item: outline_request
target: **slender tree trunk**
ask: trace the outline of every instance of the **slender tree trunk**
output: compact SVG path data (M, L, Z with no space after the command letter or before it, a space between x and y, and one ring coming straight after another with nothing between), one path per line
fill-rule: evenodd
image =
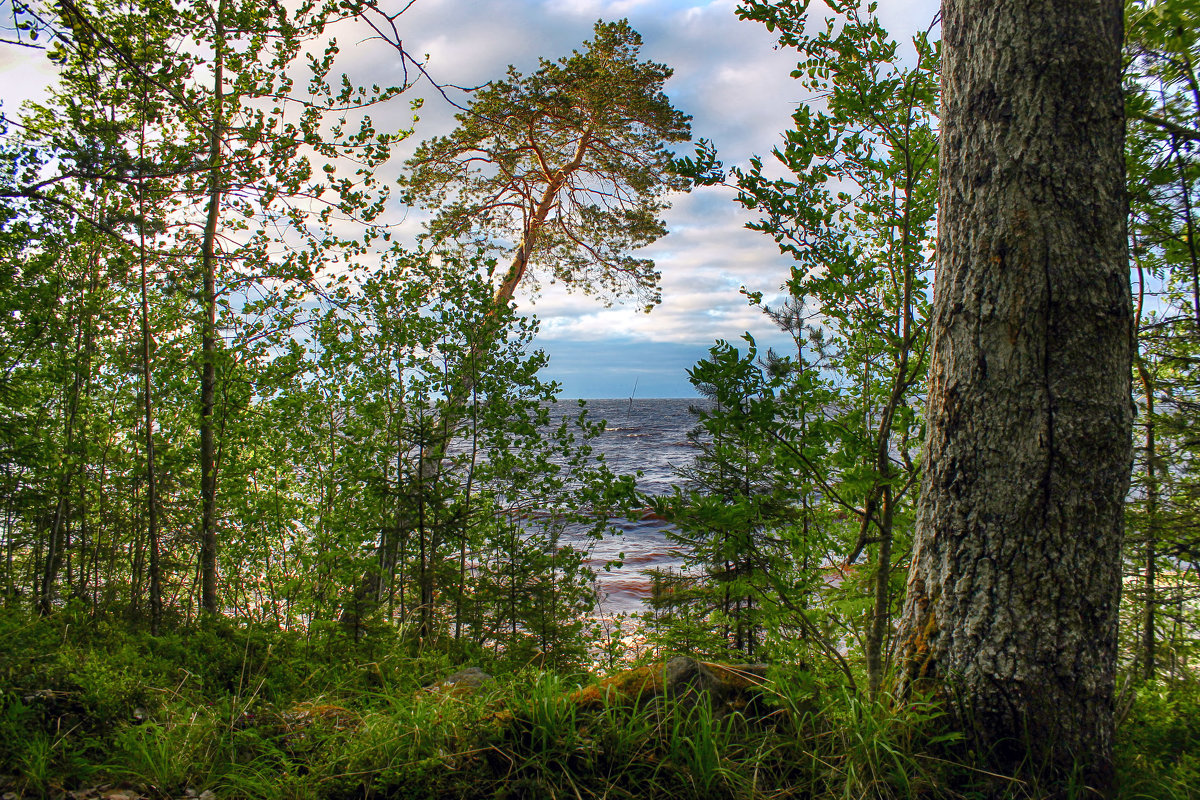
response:
M436 510L429 502L428 492L437 490L436 485L429 487L425 485L427 477L423 469L417 477L417 496L418 573L417 577L418 607L418 639L423 646L427 643L432 631L432 599L434 547L435 526L429 518L430 512ZM442 442L435 445L439 464L446 445ZM419 464L423 467L426 462L425 448L423 445Z
M914 343L911 333L911 285L912 265L904 264L903 307L898 325L901 343L892 380L891 392L881 411L881 419L876 433L875 484L864 506L864 513L857 542L846 562L853 563L868 543L872 526L878 530L878 547L873 580L872 618L865 640L869 698L876 699L883 684L885 668L884 652L891 626L891 603L890 584L894 535L895 495L892 483L897 479L892 463L893 424L898 410L906 404L906 396L913 383L909 366L910 349Z
M62 565L68 539L67 528L70 505L69 498L73 468L83 469L83 454L78 452L77 437L79 426L79 405L87 390L87 377L91 367L91 354L94 343L92 327L92 307L97 289L97 270L99 254L98 249L89 256L91 271L89 289L80 294L80 329L77 336L75 362L65 423L64 455L54 511L51 517L41 578L36 598L37 611L45 616L52 612L58 573Z
M157 480L155 460L153 399L151 379L151 337L149 320L146 252L143 229L140 258L141 323L142 348L141 357L145 443L147 490L146 494L147 512L147 530L149 550L149 598L151 617L151 629L154 636L160 633L162 617L162 602Z
M903 662L899 690L948 682L977 749L997 772L1039 774L1050 796L1061 796L1074 773L1103 793L1111 786L1113 706L1124 506L1131 461L1131 309L1126 239L1121 81L1122 7L1121 1L944 0L940 212L926 452L914 550L899 641Z
M871 623L866 636L865 647L868 675L869 697L873 700L877 698L882 685L885 668L884 653L891 622L891 604L890 585L894 508L892 486L886 482L882 488L879 512L880 516L879 544L873 580L873 602Z
M157 478L155 465L153 401L151 371L152 341L149 316L148 279L148 260L146 236L145 178L140 176L138 183L141 356L143 407L143 422L145 429L145 462L147 486L146 498L147 508L147 531L149 550L149 599L152 635L159 636L162 620L162 601L157 500ZM145 160L146 128L146 109L147 97L143 92L139 136L139 171Z
M459 640L462 632L463 615L465 614L464 602L467 590L467 553L473 495L475 472L479 456L479 422L478 418L479 406L478 398L473 391L472 401L470 405L470 424L471 446L469 465L463 492L463 501L457 522L460 533L458 573L459 578L456 595L455 622L455 641ZM473 359L470 365L473 375L475 365Z
M1193 311L1193 316L1196 324L1200 329L1200 257L1197 253L1195 238L1194 224L1190 193L1190 188L1182 155L1176 146L1175 153L1175 159L1179 176L1180 194L1183 206L1186 229L1187 245L1189 256Z
M1157 598L1157 565L1156 542L1158 531L1158 516L1159 490L1156 469L1156 448L1154 418L1155 409L1152 380L1144 363L1139 356L1137 367L1144 394L1145 424L1144 454L1146 477L1146 537L1144 554L1142 648L1142 677L1148 681L1153 680L1156 672L1156 633L1155 629Z
M141 487L139 483L135 482L132 494L134 528L137 532L130 542L128 549L128 559L130 566L130 583L129 616L134 619L140 618L143 589L143 580L145 569L145 544L141 535L142 527L142 504L140 503ZM114 572L116 557L114 552L110 557L109 573L110 579Z
M4 594L3 602L6 607L13 601L17 593L14 571L14 553L16 546L14 539L14 510L16 493L15 488L19 479L12 474L12 464L7 460L0 468L3 472L5 483L5 522L4 526L5 550Z
M1145 434L1144 448L1146 511L1143 588L1141 670L1144 680L1153 680L1156 672L1156 620L1158 599L1157 594L1157 560L1156 545L1159 526L1158 512L1159 500L1155 424L1154 380L1142 351L1143 337L1142 325L1145 293L1145 277L1135 230L1131 234L1131 254L1138 277L1138 288L1135 305L1136 338L1134 360L1143 393Z
M221 0L216 11L214 42L214 65L212 111L209 130L209 174L207 218L202 241L203 309L201 355L200 410L201 525L200 536L201 610L214 615L218 610L217 588L216 473L215 420L216 368L217 348L216 235L223 193L222 154L224 115L223 75L225 43L225 0Z
M58 498L46 541L45 559L42 564L42 573L37 592L37 612L44 616L49 615L52 611L58 572L61 566L63 549L65 520L68 509L68 502L65 494Z

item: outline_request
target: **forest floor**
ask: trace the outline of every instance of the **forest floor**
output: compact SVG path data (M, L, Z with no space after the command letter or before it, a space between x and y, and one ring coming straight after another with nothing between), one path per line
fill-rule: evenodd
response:
M0 609L0 799L102 800L260 798L673 798L949 798L1042 796L1030 782L989 777L973 764L969 741L949 729L944 711L934 702L872 703L832 679L794 668L727 668L687 659L653 663L601 677L582 670L550 671L496 661L482 664L495 678L471 673L448 685L468 653L415 652L384 630L355 643L333 631L309 636L224 623L175 630L154 638L124 625L62 614L46 620ZM1120 708L1118 751L1122 798L1200 799L1200 688L1158 683L1129 690Z

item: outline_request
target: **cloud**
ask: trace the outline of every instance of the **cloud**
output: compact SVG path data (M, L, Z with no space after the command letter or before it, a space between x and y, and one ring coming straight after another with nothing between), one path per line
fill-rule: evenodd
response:
M800 85L789 76L799 56L793 51L775 49L775 38L761 24L737 20L733 0L419 0L396 21L405 49L418 59L428 55L428 72L441 84L472 87L503 75L509 63L524 71L535 69L540 57L555 59L568 54L590 36L595 20L627 17L644 38L643 55L675 68L666 90L676 106L693 117L693 135L714 140L725 164L745 165L753 154L767 155L789 126L795 106L805 99ZM738 293L741 286L773 297L789 275L790 265L767 236L743 228L752 215L733 202L730 191L710 187L676 199L667 219L671 234L645 251L661 269L664 303L648 315L639 313L634 305L605 308L594 300L553 285L520 295L521 310L541 317L544 341L560 349L551 370L574 370L567 358L581 357L584 371L604 346L627 355L659 343L653 361L677 376L717 338L735 340L747 329L767 342L782 342L779 332ZM457 109L426 84L371 112L379 128L404 129L413 123L409 100L425 98L413 137L400 145L383 174L392 181L420 140L450 131ZM372 38L366 26L350 21L336 28L342 49L335 68L361 83L394 84L401 80L401 60L393 48ZM23 62L10 50L0 51L0 98L9 114L17 101L36 94L46 75L45 57L35 52ZM889 0L879 6L883 22L901 41L928 25L938 7L937 0ZM414 239L423 215L393 202L390 211L401 239ZM456 102L465 103L468 96L455 88L445 90Z
M745 165L753 154L768 154L789 126L795 106L804 99L801 87L790 75L799 54L775 48L775 37L760 24L736 19L734 0L701 3L664 0L518 0L442 0L423 8L419 1L403 18L406 45L430 55L429 70L440 79L475 85L502 74L509 62L524 70L534 67L539 56L555 59L580 46L597 18L627 17L644 38L643 56L671 65L676 72L665 88L677 107L693 116L693 135L714 140L725 164ZM777 335L771 323L739 293L741 286L774 297L790 274L790 260L780 255L770 237L744 229L752 215L733 202L731 191L712 188L679 197L666 217L671 234L643 252L655 260L662 274L663 303L647 316L635 304L605 308L594 299L550 283L518 296L522 310L541 317L543 336L565 341L662 342L695 345L718 338L737 339L745 329L770 340ZM449 129L451 110L438 98L430 97L414 141ZM888 3L892 16L929 19L936 2Z

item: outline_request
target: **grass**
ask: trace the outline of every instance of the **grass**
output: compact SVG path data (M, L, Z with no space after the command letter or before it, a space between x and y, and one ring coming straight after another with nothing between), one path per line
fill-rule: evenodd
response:
M846 799L1037 797L1037 790L1012 781L1004 791L971 789L975 767L935 702L870 702L840 685L802 672L779 670L749 706L671 701L655 690L652 668L599 683L589 675L562 675L500 662L477 662L498 678L476 692L426 690L461 665L442 652L411 653L395 636L379 635L357 644L332 635L310 640L294 634L221 625L175 631L156 639L99 622L86 627L63 619L33 621L0 613L0 791L27 798L58 797L93 787L124 786L155 799L211 790L218 798L541 798L671 800L819 798ZM1125 799L1200 800L1200 691L1188 687L1142 689L1122 725L1118 753Z

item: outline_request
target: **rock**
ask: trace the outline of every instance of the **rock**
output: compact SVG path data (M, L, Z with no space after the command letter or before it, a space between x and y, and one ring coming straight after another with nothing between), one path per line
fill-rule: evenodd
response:
M605 704L620 703L634 704L657 697L661 692L661 667L647 666L622 671L602 679L599 683L582 688L571 695L571 700L585 708L597 707Z
M692 705L702 696L706 694L715 701L725 704L736 701L750 694L761 694L760 690L767 682L765 664L740 665L726 665L708 662L702 662L686 657L676 657L667 662L662 669L662 688L663 694L685 704Z
M41 689L23 696L24 705L36 706L45 717L60 717L78 714L84 710L77 694L66 691L47 689Z
M597 685L584 688L572 696L574 700L587 708L617 702L641 705L661 697L669 698L685 708L691 708L704 697L712 702L714 711L721 714L739 711L750 714L765 713L765 705L761 702L765 690L771 682L766 678L767 666L763 664L733 665L699 661L688 657L676 657L662 665L643 667L618 673L603 680Z
M441 692L472 692L494 680L491 676L478 667L468 667L452 674L442 681L430 687L430 691Z

